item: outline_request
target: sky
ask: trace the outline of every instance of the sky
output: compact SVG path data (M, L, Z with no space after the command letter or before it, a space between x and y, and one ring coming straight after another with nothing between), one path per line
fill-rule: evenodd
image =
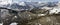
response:
M28 2L32 1L33 2L38 2L43 1L41 2L47 1L45 2L54 1L60 1L60 0L13 0L16 1L21 1Z
M21 0L24 1L32 1L36 2L41 1L59 1L57 0Z
M44 2L44 1L48 2L51 1L49 2L56 1L60 1L60 0L9 0L12 1L21 2L19 1L28 2ZM7 0L0 0L1 1L9 1Z

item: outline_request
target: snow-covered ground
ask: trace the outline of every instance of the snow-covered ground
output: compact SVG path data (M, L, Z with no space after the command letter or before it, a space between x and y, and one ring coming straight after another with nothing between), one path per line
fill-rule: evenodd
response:
M12 25L17 25L17 23L11 23L13 24L9 24Z
M52 14L53 13L58 14L60 12L60 8L53 8L52 11L51 9L49 13Z
M0 23L0 25L3 25L3 23Z
M17 23L11 23L13 24L9 24L12 25L17 25ZM3 23L0 23L0 25L3 25Z
M1 23L0 25L2 25Z

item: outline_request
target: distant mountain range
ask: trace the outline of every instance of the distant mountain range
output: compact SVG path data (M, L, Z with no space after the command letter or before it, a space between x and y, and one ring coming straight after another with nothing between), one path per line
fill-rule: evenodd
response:
M13 9L14 10L30 10L34 8L37 8L46 6L50 7L57 6L55 5L59 2L40 2L42 3L36 2L21 2L19 3L13 3L9 4L11 3L4 5L0 4L0 7L4 7ZM23 5L24 5L24 6L23 7Z

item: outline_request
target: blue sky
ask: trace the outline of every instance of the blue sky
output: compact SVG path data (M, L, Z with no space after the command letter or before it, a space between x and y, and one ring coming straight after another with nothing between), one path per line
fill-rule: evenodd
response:
M27 2L32 2L30 1L35 2L51 2L55 1L53 2L59 1L60 1L60 0L13 0L14 3L15 2L22 2L20 1ZM7 0L2 0L4 1L9 1ZM0 0L0 1L1 1L1 0ZM11 1L12 1L12 0L11 0Z
M16 1L22 1L26 2L30 1L35 2L44 1L42 2L47 1L45 2L54 1L60 1L60 0L13 0Z

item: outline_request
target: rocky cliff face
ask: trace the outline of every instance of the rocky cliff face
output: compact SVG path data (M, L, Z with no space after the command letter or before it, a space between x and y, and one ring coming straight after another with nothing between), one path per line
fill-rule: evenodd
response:
M31 4L26 6L23 6L16 4L14 6L12 4L11 8L13 6L13 8L9 10L8 9L10 8L4 9L0 8L1 12L0 13L1 17L0 15L1 21L3 24L4 25L9 25L14 22L19 23L16 25L60 25L60 3L54 4L53 3L47 4L47 3L44 5L40 6L40 5L36 7L35 5L39 5L37 4L36 4L32 6ZM29 9L32 7L30 6L34 7L29 11ZM13 9L16 8L15 7L19 9L17 10ZM40 4L44 4L45 3L40 3ZM19 11L20 8L21 11ZM22 7L22 11L21 9ZM51 5L50 6L50 4L51 4ZM16 5L17 5L17 6L16 7Z

